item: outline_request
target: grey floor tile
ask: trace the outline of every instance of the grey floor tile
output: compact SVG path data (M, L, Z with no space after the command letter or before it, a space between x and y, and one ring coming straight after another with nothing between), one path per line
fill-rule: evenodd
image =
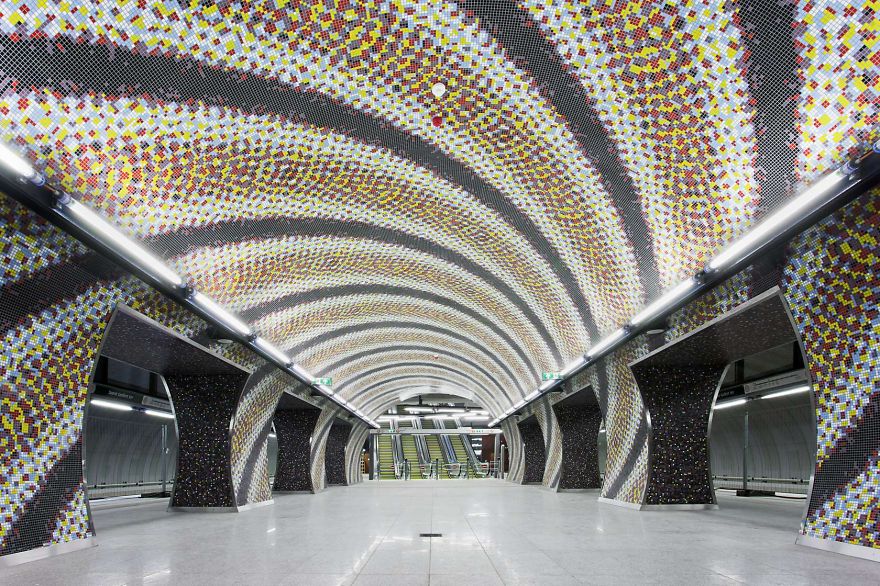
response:
M740 499L720 493L721 510L695 513L637 512L597 503L595 493L558 493L496 481L473 480L367 484L325 491L314 495L279 495L274 505L239 514L205 515L166 512L167 501L139 500L122 505L92 504L98 547L0 570L0 583L5 585L182 584L355 584L498 584L702 584L880 584L880 564L792 544L804 503L774 499ZM419 531L442 531L445 537L434 539L418 538Z

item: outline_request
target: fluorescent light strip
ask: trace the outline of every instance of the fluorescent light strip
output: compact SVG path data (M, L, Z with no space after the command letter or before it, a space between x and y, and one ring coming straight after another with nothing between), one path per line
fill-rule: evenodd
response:
M258 337L254 340L254 345L267 354L275 360L283 365L290 363L290 358L284 353L270 342L262 338Z
M582 356L568 365L560 372L560 376L564 378L568 376L586 364L587 362L586 357Z
M720 403L716 403L714 407L715 410L728 408L737 406L745 404L748 401L744 398L739 398L741 399L736 399Z
M631 325L636 326L655 317L664 310L668 308L689 294L699 284L692 278L681 282L676 286L662 294L661 296L652 302L630 320Z
M536 398L541 395L541 390L539 389L534 391L525 397L525 401L530 401Z
M33 180L38 177L38 173L29 162L22 157L16 152L4 144L0 142L0 165L6 168L10 171L28 180Z
M64 211L86 227L93 236L112 249L118 254L126 258L153 276L162 280L173 286L179 286L183 285L183 279L163 262L154 256L135 241L124 234L101 217L90 208L72 198L64 207Z
M598 343L589 349L587 356L591 358L596 356L613 345L625 336L626 331L622 328L615 331L604 338Z
M99 399L91 399L89 404L101 407L123 411L129 411L133 410L131 406L121 403L112 401L108 401Z
M762 399L770 399L785 396L807 392L811 390L811 386L803 386L794 388L780 391L768 394L760 397Z
M539 394L552 388L559 382L557 378L552 380L549 380L544 382L539 386L537 391Z
M174 415L170 413L149 409L147 409L142 412L148 415L163 418L170 419L174 419Z
M737 261L766 242L774 234L793 221L798 214L808 207L815 208L814 204L824 196L829 194L829 190L836 185L846 177L839 169L822 178L768 217L738 240L724 250L709 262L708 269L717 270Z
M232 330L246 337L251 334L251 330L249 326L239 318L228 311L206 295L200 292L195 292L192 296L192 302Z
M290 368L295 374L301 378L309 383L314 380L314 376L309 372L301 366L297 364L292 364Z
M466 411L464 408L452 407L440 407L436 408L436 413L463 413Z

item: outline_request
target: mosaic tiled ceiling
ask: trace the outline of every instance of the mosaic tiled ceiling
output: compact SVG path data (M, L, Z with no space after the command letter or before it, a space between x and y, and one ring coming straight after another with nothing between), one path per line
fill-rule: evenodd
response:
M314 373L332 377L342 394L375 414L415 387L470 394L497 414L537 386L542 371L558 370L662 290L698 269L707 258L795 190L875 137L880 101L880 50L876 2L764 0L671 2L629 1L296 2L18 1L0 1L0 138L45 167L48 176L146 242L196 286L240 314ZM81 262L82 251L58 248L55 255L23 264L18 279L52 264Z

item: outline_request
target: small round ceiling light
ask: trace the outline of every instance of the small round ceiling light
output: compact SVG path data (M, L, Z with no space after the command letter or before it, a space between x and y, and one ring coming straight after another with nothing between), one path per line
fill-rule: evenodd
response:
M442 82L438 82L432 85L431 90L432 94L438 99L442 98L445 94L447 90L446 86Z

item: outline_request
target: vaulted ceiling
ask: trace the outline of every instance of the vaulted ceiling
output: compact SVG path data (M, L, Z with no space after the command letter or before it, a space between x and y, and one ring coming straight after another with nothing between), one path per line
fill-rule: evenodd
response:
M541 371L557 371L664 289L697 270L720 247L877 132L880 88L877 2L633 1L292 2L22 1L2 2L0 137L45 166L48 175L150 246L196 286L239 314L313 373L334 377L335 389L372 415L419 389L470 396L497 414L537 387Z

